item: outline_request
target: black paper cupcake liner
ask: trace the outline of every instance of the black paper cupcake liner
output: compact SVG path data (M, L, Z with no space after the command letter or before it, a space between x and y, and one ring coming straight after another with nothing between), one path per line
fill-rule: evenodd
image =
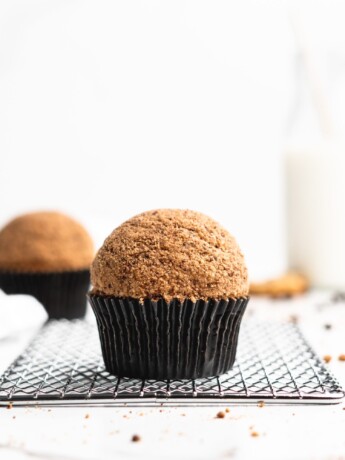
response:
M142 304L139 300L89 294L89 299L96 317L104 361L107 370L113 375L149 379L192 379L220 375L231 369L234 363L241 320L249 298L221 300L199 300L195 302L188 300L182 302L175 300L168 302L162 299L157 301L146 299Z
M58 319L63 318L71 319L80 318L84 316L86 312L86 295L88 291L90 283L90 274L89 270L78 270L74 271L53 272L45 273L28 273L0 272L0 288L7 294L27 294L36 298L45 308L50 318Z

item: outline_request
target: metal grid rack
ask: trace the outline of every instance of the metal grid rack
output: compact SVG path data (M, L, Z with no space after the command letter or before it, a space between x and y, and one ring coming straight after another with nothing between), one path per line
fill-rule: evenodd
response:
M50 320L42 329L28 348L9 368L0 379L0 404L7 404L11 401L17 405L39 404L44 405L122 405L126 404L141 405L167 404L186 405L214 404L235 401L242 403L256 403L262 399L267 403L292 404L300 403L329 404L341 402L345 393L307 343L296 325L285 323L256 323L248 320L242 327L236 364L231 371L218 377L192 380L157 381L126 378L118 378L105 371L102 359L96 325L80 320Z

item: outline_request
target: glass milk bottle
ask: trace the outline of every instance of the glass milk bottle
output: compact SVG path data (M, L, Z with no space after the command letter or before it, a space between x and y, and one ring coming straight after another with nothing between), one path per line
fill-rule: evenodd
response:
M286 161L287 211L288 258L290 267L297 269L309 277L312 284L317 287L338 288L345 288L345 149L339 144L325 142L314 147L294 148L287 152Z
M323 53L317 48L317 55L313 54L313 50L301 22L295 21L295 33L298 52L296 56L297 96L291 115L289 135L291 147L287 148L286 155L287 233L288 261L290 269L296 269L308 276L313 286L318 287L345 289L345 145L334 133L343 131L345 100L345 83L343 65L344 51L337 53L334 45Z

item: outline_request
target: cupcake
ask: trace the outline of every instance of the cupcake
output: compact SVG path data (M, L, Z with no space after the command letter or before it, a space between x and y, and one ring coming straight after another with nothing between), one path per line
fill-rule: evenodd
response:
M110 373L120 376L150 379L186 379L220 375L231 369L234 363L240 324L248 299L248 276L243 256L234 238L214 220L200 213L188 210L163 209L143 213L128 220L113 231L98 252L91 267L91 280L93 288L89 296L97 321L105 366Z
M34 296L44 305L50 318L66 318L71 319L84 316L86 309L86 295L89 288L90 275L89 270L94 254L93 243L88 233L78 222L67 216L57 212L34 212L17 217L0 230L0 287L6 294L28 294Z

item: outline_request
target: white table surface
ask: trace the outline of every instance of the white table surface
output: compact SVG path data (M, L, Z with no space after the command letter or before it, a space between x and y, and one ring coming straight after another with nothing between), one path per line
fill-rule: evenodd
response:
M222 419L216 418L217 412L227 406L213 407L90 408L43 408L39 407L0 409L0 459L116 459L211 459L247 459L251 458L266 459L319 459L336 460L345 459L345 402L331 406L249 406L229 405L230 412ZM333 358L329 366L342 385L345 386L345 362L340 362L337 358L339 354L345 353L345 303L339 303L321 308L315 307L331 297L327 292L314 292L294 300L272 301L265 299L251 299L246 315L253 315L259 318L278 320L288 320L293 314L298 316L300 326L310 343L320 355L330 354ZM2 372L22 349L38 327L33 325L28 330L0 340L0 367ZM21 311L21 322L31 315L29 307L26 312ZM6 315L5 308L0 308L0 325ZM132 434L138 434L141 438L140 442L131 442ZM0 299L3 307L7 300L3 295ZM333 325L329 331L324 328L327 323ZM251 436L252 431L259 433L256 437ZM10 304L15 305L12 298Z

